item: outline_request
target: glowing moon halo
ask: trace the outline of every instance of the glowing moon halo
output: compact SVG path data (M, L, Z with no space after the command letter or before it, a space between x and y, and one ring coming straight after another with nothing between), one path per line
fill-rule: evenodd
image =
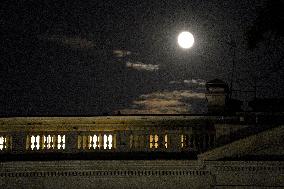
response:
M178 36L178 42L179 46L185 49L191 48L193 46L194 42L194 38L192 34L190 32L184 31L185 32L181 32Z

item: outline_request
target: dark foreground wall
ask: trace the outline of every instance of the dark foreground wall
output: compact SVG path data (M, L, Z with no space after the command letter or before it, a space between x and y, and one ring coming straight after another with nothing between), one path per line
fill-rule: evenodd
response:
M198 188L202 189L213 188L284 188L284 163L275 161L257 162L253 161L249 162L235 161L200 161L178 160L157 160L147 161L143 160L131 161L126 160L114 161L105 160L105 161L96 160L92 161L71 161L55 161L35 162L31 161L11 162L4 162L0 163L0 187L3 188L64 188Z

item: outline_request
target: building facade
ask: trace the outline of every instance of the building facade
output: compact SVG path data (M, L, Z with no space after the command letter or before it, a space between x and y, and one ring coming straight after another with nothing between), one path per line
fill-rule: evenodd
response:
M0 176L0 186L7 188L131 188L266 188L283 188L284 175L283 152L284 127L281 120L282 115L278 116L279 123L275 124L268 122L265 115L259 115L217 116L192 116L184 115L174 116L169 115L165 116L114 116L92 117L56 117L0 118L0 157L1 161Z

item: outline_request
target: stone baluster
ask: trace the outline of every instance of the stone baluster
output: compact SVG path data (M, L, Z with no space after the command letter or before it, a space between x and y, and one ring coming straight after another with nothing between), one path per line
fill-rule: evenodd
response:
M190 146L191 144L190 149L193 151L196 149L195 142L194 134L192 133L191 132L190 139Z
M139 145L138 141L139 133L136 131L132 131L129 136L129 147L131 151L139 151Z
M140 131L140 140L141 138L140 143L140 151L145 152L147 152L149 148L149 136L147 132L146 131L145 133L146 129L144 129Z
M138 137L138 141L139 151L145 151L145 145L146 147L145 140L145 134L144 136L143 131L139 131Z
M117 145L117 132L113 132L112 139L112 150L115 151L116 151Z
M169 141L168 134L164 134L164 151L168 151L169 142L167 141Z
M199 131L196 137L197 137L196 143L197 141L197 150L199 153L202 149L202 142L203 142L201 133Z
M134 141L134 136L132 132L129 136L129 147L131 151L135 150Z
M157 134L158 136L158 150L161 151L166 151L167 150L166 147L166 142L165 141L167 137L166 138L166 133L161 131Z
M145 135L146 141L145 139L145 144L146 148L145 146L145 152L151 151L152 149L150 147L151 142L150 141L150 137L152 134L153 133L149 131L149 128L145 128L144 133L145 131Z
M194 133L193 136L194 143L193 141L194 147L194 151L199 151L199 140L198 142L199 139L198 134Z
M48 135L46 134L42 134L40 138L40 142L41 146L40 144L40 150L41 150L45 151L49 149L48 146L49 146L48 139Z
M103 141L104 139L103 145L104 143L104 148L102 149L107 150L109 149L109 144L108 139L109 141L108 136L109 138L109 133L104 133L103 136Z
M188 132L184 132L183 136L184 150L188 151L189 149L189 136Z
M157 131L155 135L155 142L157 145L157 146L156 150L159 151L164 151L164 136L162 132L161 131Z
M94 150L93 151L100 149L97 147L99 146L98 141L99 143L98 138L98 133L89 133L87 134L88 138L86 143L89 143L87 144L88 148L86 149L90 150Z
M31 136L31 150L33 151L37 151L39 148L40 136L36 134L35 134Z
M139 141L140 137L138 136L140 136L138 132L135 132L134 137L134 144L136 151L139 151L140 149L140 142Z
M85 150L87 149L87 136L84 134L82 134L82 149Z
M94 145L94 135L95 134L91 133L89 134L88 135L88 149L90 150L94 150L93 145L94 147L93 143Z
M155 151L156 149L156 133L157 132L153 131L149 133L149 147L150 151Z
M202 151L206 151L206 145L207 147L206 141L207 133L205 132L201 134L201 147Z
M102 150L104 149L104 137L103 133L99 133L99 140L98 138L99 144L99 149Z

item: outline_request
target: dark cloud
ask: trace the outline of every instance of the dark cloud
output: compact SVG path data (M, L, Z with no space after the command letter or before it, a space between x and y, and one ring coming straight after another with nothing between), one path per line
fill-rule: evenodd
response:
M91 49L95 47L95 46L94 42L85 38L82 38L78 36L71 37L65 36L55 35L51 35L53 36L39 36L38 38L41 40L46 40L46 41L58 43L58 44L73 48L80 49Z
M126 62L126 67L134 69L141 71L155 71L159 70L159 65L149 64L145 64L141 62Z

